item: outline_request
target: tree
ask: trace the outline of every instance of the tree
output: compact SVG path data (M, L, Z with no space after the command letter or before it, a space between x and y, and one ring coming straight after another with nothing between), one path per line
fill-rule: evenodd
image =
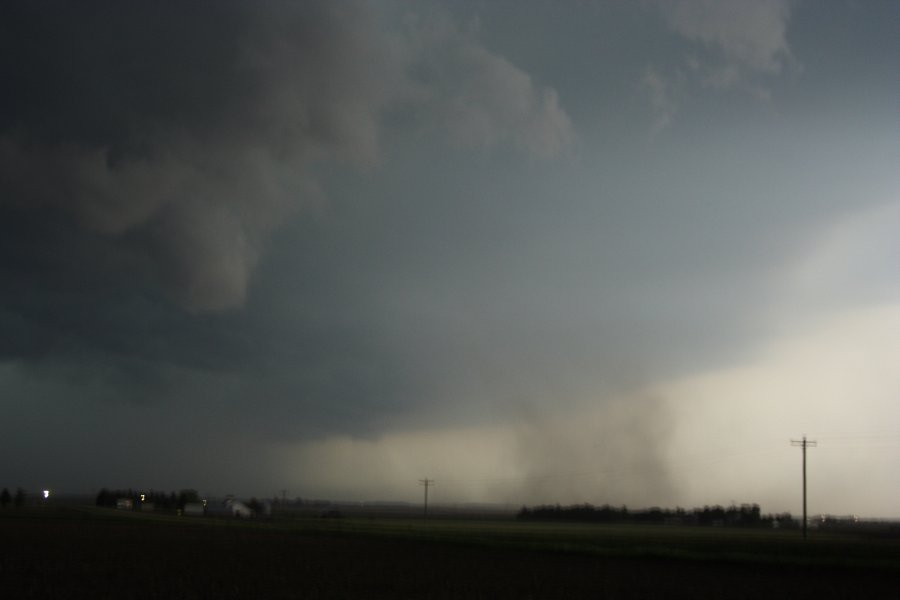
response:
M98 493L96 501L97 506L107 507L115 505L115 499L107 488L102 488Z
M14 499L14 505L18 508L24 507L25 499L25 491L21 488L17 488Z
M0 506L5 509L9 504L11 500L11 494L7 488L3 488L2 493L0 493Z
M251 497L248 503L248 507L254 514L258 515L262 513L263 505L255 497Z
M189 503L196 503L200 501L199 495L197 491L192 489L185 489L180 491L178 498L177 507L184 510L184 506Z

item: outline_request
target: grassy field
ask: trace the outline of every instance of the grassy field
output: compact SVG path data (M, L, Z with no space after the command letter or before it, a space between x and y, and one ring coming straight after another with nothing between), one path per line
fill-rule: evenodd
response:
M0 580L8 598L683 598L829 598L896 597L900 581L900 540L884 536L814 535L805 543L794 533L692 528L530 523L498 521L383 519L277 519L270 521L236 521L121 512L107 509L45 508L0 511Z

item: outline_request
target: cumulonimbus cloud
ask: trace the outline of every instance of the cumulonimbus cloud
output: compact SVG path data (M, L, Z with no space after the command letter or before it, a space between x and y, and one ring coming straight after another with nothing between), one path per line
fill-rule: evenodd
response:
M314 170L324 160L366 168L383 160L387 112L407 112L406 126L438 130L457 143L479 147L505 145L541 158L558 154L572 139L572 127L553 90L536 87L525 72L483 46L474 33L449 25L427 27L432 20L450 23L446 16L422 15L404 26L386 27L387 19L368 4L352 3L230 4L172 9L174 15L148 7L125 6L63 5L54 11L25 6L5 7L2 31L8 51L0 67L18 94L0 101L0 206L11 216L39 210L61 215L85 234L128 246L144 260L133 268L149 268L154 284L189 311L228 310L244 303L253 270L273 229L293 212L322 195Z

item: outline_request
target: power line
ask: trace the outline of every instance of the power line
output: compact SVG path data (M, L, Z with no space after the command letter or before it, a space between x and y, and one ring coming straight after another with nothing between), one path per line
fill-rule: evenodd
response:
M829 447L840 448L886 448L895 447L900 444L900 434L893 432L873 432L869 433L831 432L817 436L829 445Z
M807 447L817 447L817 441L808 441L804 435L801 441L791 440L791 446L798 446L802 448L802 475L803 497L803 518L802 529L804 541L807 537L807 486L806 463L806 451Z

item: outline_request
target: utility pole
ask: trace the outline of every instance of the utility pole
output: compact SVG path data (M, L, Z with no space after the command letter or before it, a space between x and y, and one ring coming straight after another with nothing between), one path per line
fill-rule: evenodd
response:
M427 478L419 480L420 485L424 486L424 518L427 518L428 502L428 491L429 487L435 485L434 480L433 481Z
M817 447L817 441L808 441L804 435L801 441L791 439L791 446L798 446L802 448L802 474L803 496L803 516L802 529L803 539L807 540L807 487L806 464L806 451L807 447Z

